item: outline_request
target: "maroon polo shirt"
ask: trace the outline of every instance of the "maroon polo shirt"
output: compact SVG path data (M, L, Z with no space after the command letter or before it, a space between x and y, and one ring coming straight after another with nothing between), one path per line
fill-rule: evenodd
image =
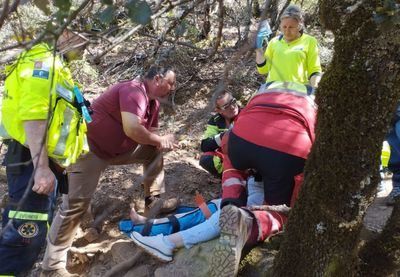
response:
M142 119L142 124L147 130L151 127L158 127L159 102L156 100L150 100L147 95L145 84L137 80L132 80L119 83L112 86L93 102L92 107L94 112L92 116L93 121L88 124L88 140L91 151L101 158L106 159L112 158L118 155L126 153L133 150L137 147L138 143L126 136L123 129L122 122L121 112L127 112L135 114Z

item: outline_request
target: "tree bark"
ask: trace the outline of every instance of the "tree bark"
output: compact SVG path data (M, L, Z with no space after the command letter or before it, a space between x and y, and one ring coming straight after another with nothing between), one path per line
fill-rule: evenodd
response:
M281 249L275 261L272 276L355 276L357 271L358 239L365 211L375 196L377 184L380 178L378 170L382 142L389 126L392 115L397 105L400 94L400 54L399 49L400 28L390 21L388 15L383 23L377 23L373 15L379 5L379 1L360 1L352 5L355 1L322 0L320 4L323 22L335 34L334 57L317 90L316 99L319 109L316 130L316 139L305 168L305 179L299 199L290 215Z
M270 26L274 33L278 30L279 26L279 18L284 9L291 3L291 0L269 0L271 1L266 1L264 8L267 11L266 16L270 21Z
M360 259L361 261L358 276L366 276L375 277L386 276L393 274L397 271L400 271L400 198L396 203L392 212L392 214L387 224L379 237L367 243L360 251Z

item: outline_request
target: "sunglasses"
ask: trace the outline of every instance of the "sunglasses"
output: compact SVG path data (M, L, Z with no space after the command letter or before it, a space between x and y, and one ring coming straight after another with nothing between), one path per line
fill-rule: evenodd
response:
M217 108L223 111L231 107L232 107L236 106L237 102L238 101L234 98L232 98L229 102L224 105L220 107Z

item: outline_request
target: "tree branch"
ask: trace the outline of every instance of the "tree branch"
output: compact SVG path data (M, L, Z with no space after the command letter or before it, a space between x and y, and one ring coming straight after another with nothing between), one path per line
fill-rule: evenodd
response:
M0 52L2 52L13 49L18 48L23 48L26 50L30 49L34 45L42 41L49 33L55 36L55 40L62 32L76 17L86 6L89 2L94 1L92 0L85 0L78 8L78 9L72 12L68 17L64 24L62 24L59 28L52 32L51 31L47 29L41 33L39 35L36 39L30 41L18 42L16 43L0 49ZM23 51L23 49L20 49L22 50L16 52L9 56L3 57L0 61L2 63L6 63L13 59L16 55ZM15 1L19 3L19 0Z
M118 45L124 41L144 27L145 26L140 24L136 26L136 27L129 31L125 34L115 39L112 45L111 45L102 52L93 58L93 62L98 63L99 63L101 58L111 50ZM151 20L153 20L168 12L174 8L174 7L178 6L187 2L189 2L192 0L182 0L180 1L174 2L164 9L161 9L156 13L151 16Z
M224 24L224 7L223 0L218 0L219 5L218 14L218 22L219 22L217 35L213 49L209 55L210 58L214 56L216 53L218 49L222 39L222 32Z

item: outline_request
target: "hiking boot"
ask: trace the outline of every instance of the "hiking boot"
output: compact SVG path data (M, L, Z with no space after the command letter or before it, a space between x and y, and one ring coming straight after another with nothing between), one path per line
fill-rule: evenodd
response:
M152 196L145 199L145 208L144 215L147 217L151 217L151 218L159 214L165 213L169 213L173 212L177 208L180 203L180 202L177 198L163 199L159 197L156 197ZM150 215L150 211L152 211L153 215Z
M172 261L174 248L171 246L169 246L167 241L163 234L160 234L156 236L143 236L137 232L132 232L130 235L131 239L133 240L135 244L151 255L165 262Z
M40 274L40 277L79 277L79 275L77 274L73 274L68 272L65 268L60 268L62 269L48 270L42 270Z
M221 232L219 241L214 247L212 256L210 274L211 276L220 277L231 277L237 275L241 256L242 250L250 234L253 221L253 218L244 210L232 205L227 205L222 208L219 221L219 224Z
M394 205L396 201L400 199L400 187L396 187L398 186L394 187L393 186L392 190L388 196L387 195L386 201L386 205L391 206L393 206Z

